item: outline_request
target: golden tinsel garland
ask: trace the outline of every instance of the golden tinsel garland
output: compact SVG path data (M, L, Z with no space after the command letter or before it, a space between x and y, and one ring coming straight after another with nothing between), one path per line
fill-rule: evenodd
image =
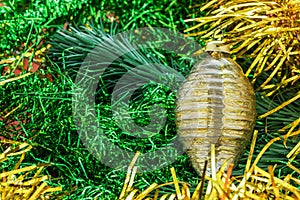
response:
M264 91L267 96L273 95L278 89L289 86L299 90L300 80L300 0L268 0L264 1L242 0L212 0L201 6L200 11L205 11L207 16L185 20L187 22L197 22L198 24L186 30L188 36L196 36L202 39L215 38L222 38L224 35L223 41L230 45L231 49L231 53L235 55L235 58L250 58L252 62L248 67L246 74L247 76L252 75L253 77L252 82L254 83L258 79L262 80L257 90ZM264 72L268 72L268 78L260 77ZM225 35L221 34L224 29Z
M161 184L153 183L148 188L143 191L140 190L135 187L134 180L138 170L134 165L139 156L139 152L136 154L128 168L128 172L120 195L118 200L139 200L178 199L182 200L219 199L225 200L234 199L255 199L259 200L266 199L289 199L291 200L300 198L300 189L299 191L300 180L295 177L291 174L289 174L282 179L278 178L274 175L274 170L276 166L269 166L267 172L257 166L257 164L269 147L275 142L282 139L278 137L273 139L262 149L257 157L253 160L253 155L258 133L256 130L252 139L250 151L244 173L242 176L232 176L233 165L230 165L229 169L225 172L226 161L218 172L213 170L211 176L207 176L204 171L202 178L193 193L191 193L190 184L185 182L179 181L176 176L175 169L170 168L173 180L174 181ZM300 142L286 155L291 161L286 165L295 171L295 174L300 173L299 169L290 163L300 154ZM215 149L213 145L210 152L212 152L210 161L214 167L215 163ZM163 187L173 185L175 189L170 192L163 192ZM204 182L208 183L207 188L203 189ZM299 133L294 134L299 136ZM292 182L296 185L291 184Z
M49 199L62 199L63 196L59 197L59 195L52 193L62 191L62 189L60 186L54 187L48 186L47 182L51 177L47 175L42 175L42 170L49 165L49 163L45 163L34 165L29 166L21 167L21 162L25 159L25 154L31 150L32 146L26 143L22 143L14 141L8 140L0 140L0 146L4 143L12 145L7 148L4 152L0 152L0 200L22 199L23 200ZM14 157L16 156L20 156L20 158L13 169L9 171L6 171L2 162L9 160L9 157ZM33 177L29 177L29 174L33 172L36 171Z

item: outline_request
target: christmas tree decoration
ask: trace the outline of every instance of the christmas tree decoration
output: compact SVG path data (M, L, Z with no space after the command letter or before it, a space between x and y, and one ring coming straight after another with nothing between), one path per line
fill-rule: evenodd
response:
M208 172L219 169L224 162L236 163L238 159L244 152L250 141L255 121L255 115L256 111L255 102L255 95L252 86L249 81L244 75L242 69L236 62L229 58L229 50L226 45L224 46L221 41L214 41L209 43L206 48L208 55L204 60L199 63L192 69L190 74L182 85L177 96L176 117L176 122L178 130L178 134L187 150L189 157L195 169L200 176L204 168L205 161L209 159L211 155L210 148L212 144L215 145L217 162L215 170L212 166L208 165Z

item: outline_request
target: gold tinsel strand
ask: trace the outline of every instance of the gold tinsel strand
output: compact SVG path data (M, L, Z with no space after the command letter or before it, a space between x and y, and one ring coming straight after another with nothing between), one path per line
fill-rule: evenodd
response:
M300 69L300 1L296 0L255 1L249 0L214 0L208 1L205 5L201 5L200 11L206 11L206 16L198 18L188 19L184 21L189 22L199 23L186 30L187 36L196 36L202 39L217 38L222 38L222 30L226 31L225 32L223 41L230 45L232 54L235 54L235 58L250 58L252 63L248 68L246 75L253 75L252 83L258 80L264 71L270 75L256 90L264 91L267 96L271 96L281 88L289 86L295 87L299 89Z

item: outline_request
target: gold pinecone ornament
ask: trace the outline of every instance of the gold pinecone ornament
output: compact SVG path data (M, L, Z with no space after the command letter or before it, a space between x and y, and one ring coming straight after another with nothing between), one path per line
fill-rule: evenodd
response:
M201 6L200 11L205 11L207 16L186 20L186 22L198 22L198 24L186 30L188 36L198 36L202 39L211 38L216 28L223 29L227 32L224 36L224 42L230 46L231 50L231 54L235 55L235 58L250 58L252 62L247 68L246 76L253 75L252 83L260 79L261 84L257 89L265 92L267 96L272 95L281 88L289 86L294 87L299 89L300 73L300 0L268 0L264 1L242 0L212 0ZM268 76L262 77L263 72L267 72ZM217 37L222 37L220 33Z
M228 48L217 41L209 42L206 49L208 53L205 59L196 65L180 88L177 99L176 116L176 122L179 136L186 149L195 170L201 175L203 171L205 161L210 159L211 144L215 145L216 151L216 171L226 161L230 163L236 162L249 143L255 122L255 95L252 86L239 65L229 57ZM208 171L210 174L211 168L209 161Z

